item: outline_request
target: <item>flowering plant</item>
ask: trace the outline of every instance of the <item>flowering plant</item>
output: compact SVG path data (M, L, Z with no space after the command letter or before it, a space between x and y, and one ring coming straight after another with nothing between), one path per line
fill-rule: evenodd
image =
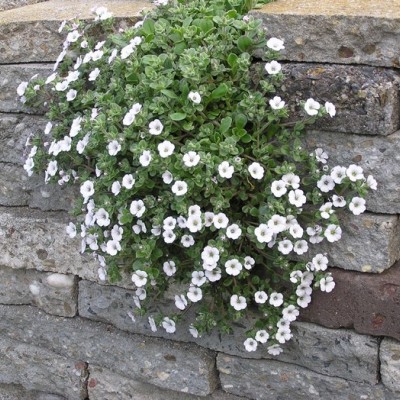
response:
M309 249L324 240L335 243L342 234L336 211L347 207L356 215L364 212L366 191L377 186L372 176L365 178L362 169L356 165L327 167L327 153L320 148L310 154L302 146L301 137L305 124L325 115L335 116L335 107L329 101L323 105L311 98L301 104L305 118L293 124L287 123L288 111L285 102L277 94L284 75L276 58L285 45L279 38L265 39L260 21L246 14L254 4L243 0L177 0L172 2L157 0L158 7L133 26L121 32L116 29L110 13L104 8L95 9L96 19L88 24L78 21L63 24L60 29L67 32L64 48L55 64L53 73L44 80L36 78L19 86L18 93L27 104L37 106L46 103L48 121L43 134L30 140L30 151L24 167L28 174L45 171L45 181L79 185L81 198L77 200L74 212L79 223L69 223L67 234L74 238L79 230L82 241L82 252L90 252L99 261L99 279L120 280L122 271L128 272L136 288L136 313L146 315L149 303L165 293L172 283L178 283L181 290L175 297L176 312L151 314L148 321L153 331L159 326L173 333L183 312L196 303L196 317L189 329L195 337L215 328L228 333L232 328L231 322L242 318L250 306L258 310L258 317L244 341L245 350L254 351L259 343L267 343L270 354L280 354L280 345L291 338L290 324L309 303L314 288L329 292L336 286L327 270L328 260L325 254L308 257ZM255 49L266 49L264 64L254 72L258 75L253 83L250 69Z

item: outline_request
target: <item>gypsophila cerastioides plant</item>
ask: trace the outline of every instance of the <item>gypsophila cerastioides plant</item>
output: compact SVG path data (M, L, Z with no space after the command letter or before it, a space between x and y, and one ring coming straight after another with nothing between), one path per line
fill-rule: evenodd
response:
M326 153L318 148L311 154L302 147L300 139L305 124L323 116L329 118L335 115L335 107L329 101L322 105L312 98L301 103L305 119L293 124L287 123L288 109L278 90L283 78L280 64L275 60L285 44L278 38L265 38L260 21L247 14L252 4L243 0L159 0L156 8L132 27L118 32L110 13L104 8L95 9L96 18L89 24L78 21L63 23L60 31L67 33L64 46L51 75L44 80L36 78L19 86L18 93L29 106L46 106L49 121L40 137L31 138L24 168L30 174L45 171L45 182L79 185L81 196L76 202L75 221L66 228L70 238L80 234L83 252L91 252L99 263L98 277L115 282L128 272L136 287L135 314L147 316L153 332L160 327L173 334L176 324L194 303L196 312L189 329L195 337L215 328L225 333L252 308L258 317L248 331L243 345L249 352L266 343L271 354L280 354L280 345L291 338L290 324L310 302L313 289L330 292L335 284L327 271L328 260L325 254L308 256L309 250L323 241L334 242L340 240L342 231L335 210L349 208L356 216L365 210L365 196L369 188L376 189L376 183L372 176L365 177L359 166L328 166ZM169 313L157 312L157 302L173 283L179 288ZM254 49L266 51L261 73L253 84L250 73Z

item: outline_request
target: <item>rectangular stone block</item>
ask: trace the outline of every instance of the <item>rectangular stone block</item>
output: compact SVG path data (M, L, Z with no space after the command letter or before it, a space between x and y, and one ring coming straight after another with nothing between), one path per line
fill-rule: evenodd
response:
M77 290L78 284L77 277L73 275L67 275L55 273L45 273L34 270L14 269L0 266L0 304L22 304L35 305L50 314L68 317L72 317L76 315L77 309Z
M299 107L299 102L312 97L323 105L327 100L336 106L337 115L331 119L329 115L317 121L311 128L325 131L371 135L388 135L398 130L400 126L399 73L381 68L341 65L289 63L282 66L285 77L282 87L278 89L278 94L287 102L290 112L290 120L297 121L305 117L305 111ZM256 64L265 75L264 64Z
M331 377L316 373L301 367L276 361L266 360L252 360L229 356L221 353L217 357L217 365L220 375L222 389L230 393L239 394L247 398L256 400L285 399L308 400L314 399L329 398L337 400L357 399L362 400L395 400L397 396L385 390L382 385L369 385L348 381L344 379Z
M400 130L386 137L377 136L355 135L346 135L342 133L330 132L322 132L312 130L307 133L305 137L305 143L310 150L320 147L324 149L329 155L328 164L332 166L339 165L348 166L355 163L361 166L364 170L364 176L373 175L378 182L378 186L376 191L371 190L367 197L367 209L374 212L381 213L396 214L400 213L400 189L399 185L400 167Z
M253 15L263 20L263 24L267 37L277 37L285 40L285 49L282 53L282 59L305 62L323 62L337 64L363 64L388 67L400 67L400 43L397 39L400 34L400 11L392 0L381 0L378 7L372 1L362 1L354 2L350 1L334 2L327 0L279 0L270 3L258 10L252 11Z
M41 392L28 390L24 389L22 386L13 384L0 384L0 399L3 400L65 400L67 399L63 396Z
M368 274L336 269L330 269L336 284L335 289L330 293L315 291L313 295L313 299L308 308L302 311L301 318L330 328L354 328L358 333L380 336L390 336L400 340L400 322L398 317L400 313L400 264L398 263L381 274Z
M349 330L334 330L307 323L292 323L293 339L284 346L284 352L276 359L305 367L330 376L335 376L358 382L376 382L378 373L378 339L365 335L361 335ZM147 318L136 317L133 322L130 315L135 306L133 299L135 292L131 290L110 286L105 286L83 280L79 284L79 315L87 318L112 324L121 330L186 342L193 342L203 347L245 358L271 358L266 349L259 345L257 352L248 353L244 348L243 343L246 337L246 332L251 326L252 320L242 320L236 325L234 335L222 335L215 332L196 339L188 332L188 327L195 317L193 308L186 313L178 324L176 333L172 336L160 327L156 333L151 331ZM166 312L177 312L173 301L167 301L162 302L158 301L157 306Z
M50 316L30 306L0 306L0 336L7 337L27 343L33 343L68 358L84 360L88 363L107 368L120 375L166 389L202 396L212 393L216 387L217 381L215 366L215 353L192 344L186 344L135 335L120 331L109 325L94 322L77 317L72 319Z
M398 397L400 397L400 342L388 338L384 338L381 344L380 349L381 373L381 378L384 385L390 390L396 392Z
M63 396L69 400L85 399L87 395L86 385L87 373L87 367L85 363L80 361L75 361L58 355L48 350L29 344L25 344L9 338L0 337L0 383L7 384L16 384L21 385L26 389L52 393Z
M24 6L31 4L33 4L44 1L49 1L47 0L0 0L0 11L16 8Z
M94 7L100 7L97 0L88 0L84 1L78 0L52 0L48 2L41 3L6 11L0 12L0 64L28 62L42 62L55 61L61 51L64 38L58 31L60 24L63 20L69 20L77 17L81 19L90 19L94 17L91 11ZM151 5L146 1L114 0L104 0L100 5L108 8L119 21L120 28L136 23L143 11L150 9Z

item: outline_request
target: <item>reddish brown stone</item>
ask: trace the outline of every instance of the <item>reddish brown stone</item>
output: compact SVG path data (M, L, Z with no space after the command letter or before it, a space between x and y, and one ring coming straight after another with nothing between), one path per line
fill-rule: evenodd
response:
M359 333L383 336L389 336L400 340L400 261L381 274L371 274L348 271L334 268L331 269L336 285L332 293L325 293L318 291L314 293L312 302L308 308L302 312L302 320L316 323L329 328L353 328Z

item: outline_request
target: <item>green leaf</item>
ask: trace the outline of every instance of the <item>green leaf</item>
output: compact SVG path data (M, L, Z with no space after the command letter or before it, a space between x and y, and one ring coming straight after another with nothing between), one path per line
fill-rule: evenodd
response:
M250 143L253 139L254 138L250 135L248 134L244 134L246 135L242 136L240 140L242 141L240 142L246 143Z
M242 52L246 52L249 50L253 43L251 39L247 36L241 36L238 40L238 47Z
M186 114L184 113L172 113L171 115L170 113L170 118L174 121L180 121L185 119L186 118Z
M204 19L204 18L202 19L197 19L193 21L193 25L198 26L202 32L206 33L213 29L214 27L214 26L213 22L209 19Z
M235 118L235 124L237 128L240 128L243 129L247 122L247 117L243 114L237 114Z
M155 33L154 25L154 21L150 19L145 19L144 23L143 24L141 29L143 33L147 36Z
M178 97L173 91L166 89L162 90L161 89L161 93L168 97L168 98L173 99L177 99Z
M219 99L223 97L227 94L228 90L228 86L224 83L222 83L212 92L210 98L211 100L215 100Z
M140 259L136 259L133 263L132 265L132 269L135 271L143 269L144 263L144 261Z
M173 51L174 51L174 53L178 55L182 54L185 49L187 48L187 44L185 42L181 42L177 44L176 44Z
M220 132L223 133L227 132L228 131L232 124L232 118L230 117L226 117L221 120L220 128Z

